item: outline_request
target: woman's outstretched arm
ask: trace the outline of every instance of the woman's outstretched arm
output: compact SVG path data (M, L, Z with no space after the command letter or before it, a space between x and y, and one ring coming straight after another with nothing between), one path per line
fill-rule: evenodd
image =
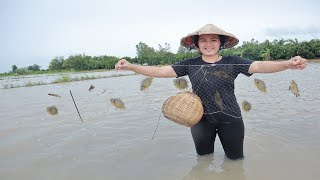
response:
M133 64L129 63L127 60L123 59L121 59L116 63L115 68L117 70L128 70L151 77L164 78L176 77L177 76L174 70L171 66L164 66L160 67L150 66L145 66Z
M301 70L305 68L307 64L307 60L304 58L299 57L301 56L296 56L286 61L256 61L251 64L249 69L249 73L271 73L283 71L289 69L297 69Z

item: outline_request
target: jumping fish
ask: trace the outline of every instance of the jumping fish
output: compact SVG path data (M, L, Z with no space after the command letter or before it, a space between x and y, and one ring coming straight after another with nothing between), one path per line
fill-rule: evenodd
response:
M89 92L95 88L95 86L91 85L88 90Z
M254 83L255 85L261 92L266 93L267 91L266 86L264 81L256 78L254 78Z
M152 77L148 77L144 79L141 83L140 90L143 91L147 90L151 85L152 82L154 78Z
M221 78L226 79L230 77L229 74L224 71L216 71L212 73L213 75L218 77Z
M49 106L51 107L47 107L47 112L48 114L53 116L58 114L58 108L57 110L56 106Z
M188 87L188 82L186 78L185 77L181 77L179 78L175 78L173 81L174 86L178 89L180 90L187 89Z
M251 105L248 101L244 100L242 103L242 109L246 112L250 111L251 109Z
M293 80L291 80L290 83L289 90L291 90L291 91L296 97L300 96L300 91L299 91L297 83Z
M61 96L57 94L49 93L47 94L50 96L52 96L56 97L61 98Z
M216 104L220 109L222 112L224 108L223 106L223 103L220 93L217 91L216 91L214 96L215 98L215 102Z
M117 109L126 109L126 108L123 101L119 98L111 98L110 101L113 106Z

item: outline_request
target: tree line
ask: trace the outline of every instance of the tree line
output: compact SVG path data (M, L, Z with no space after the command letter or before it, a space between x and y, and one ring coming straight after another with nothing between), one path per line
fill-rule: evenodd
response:
M246 41L240 46L219 51L222 56L229 55L234 55L239 56L253 60L272 60L289 59L294 56L299 55L307 59L320 59L320 39L313 39L309 41L304 41L300 42L296 39L276 39L272 41L266 40L261 43L254 39L249 40L251 41ZM36 64L26 67L19 68L13 64L11 73L22 74L26 74L37 71L65 71L71 70L75 71L103 69L113 69L115 64L121 58L114 56L89 56L85 54L79 54L75 55L72 55L66 58L62 57L56 57L51 60L48 69L44 70L40 66ZM154 65L172 64L187 58L199 56L198 51L189 49L182 46L181 45L176 53L171 52L170 44L167 43L163 46L159 44L157 49L153 48L142 42L140 42L136 47L136 57L133 58L129 57L120 57L126 59L132 63Z

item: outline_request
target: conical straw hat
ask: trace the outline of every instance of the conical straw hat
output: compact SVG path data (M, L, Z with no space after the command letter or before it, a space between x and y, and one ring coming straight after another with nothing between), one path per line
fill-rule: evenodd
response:
M212 24L208 24L193 32L191 33L181 39L180 44L185 47L189 48L192 47L196 47L196 45L194 41L196 35L197 36L205 34L213 34L225 36L225 43L223 44L223 48L229 48L233 47L239 43L239 40L232 34L227 32L216 26Z
M188 92L180 92L173 96L169 97L163 104L162 109L162 111L165 117L170 120L181 125L188 127L190 127L198 123L201 119L203 115L204 111L204 109L201 100L196 94Z

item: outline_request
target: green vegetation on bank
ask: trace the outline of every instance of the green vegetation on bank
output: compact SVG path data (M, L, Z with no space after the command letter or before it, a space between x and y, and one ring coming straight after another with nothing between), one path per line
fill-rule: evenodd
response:
M89 80L96 79L107 78L114 77L125 76L127 75L116 74L118 75L106 76L101 76L87 75L79 77L72 77L69 75L61 75L60 78L57 79L52 82L51 84L58 83L63 83L77 81ZM131 73L130 75L132 75Z
M240 46L220 51L220 55L235 55L254 60L269 60L288 59L295 55L299 55L308 59L320 59L320 39L313 39L309 41L304 41L300 42L296 39L289 39L285 40L283 39L270 41L266 40L260 43L256 40L252 39L250 41L246 41ZM113 69L115 64L121 58L113 56L89 56L85 54L80 54L76 55L72 55L66 58L64 57L56 57L52 59L47 70L40 69L41 67L36 64L26 67L19 68L15 65L12 66L12 70L7 73L0 74L0 77L5 76L9 76L35 74L50 74L68 72L72 72ZM180 46L176 54L171 52L170 44L165 43L163 47L160 43L157 50L142 42L140 42L136 47L137 56L133 58L129 57L120 57L125 58L132 63L154 65L172 64L184 59L199 56L198 52L194 50L191 51L184 47Z
M105 78L118 77L122 76L135 75L133 74L126 74L128 75L119 74L108 76L102 76L86 75L79 77L71 77L71 75L65 74L66 75L62 75L58 78L48 83L40 81L38 82L27 81L26 83L19 85L7 83L1 83L3 89L7 89L23 87L37 86L51 84L62 83L66 83L75 81L79 81L88 80Z
M68 73L81 73L94 72L109 71L106 69L88 70L77 70L71 69L55 70L51 70L47 69L47 70L42 69L38 71L29 71L24 69L26 68L20 68L18 69L23 69L22 71L18 71L14 72L10 71L5 73L0 73L0 80L1 78L1 77L12 76L18 76L16 77L27 75L41 75L45 74L50 75L63 74L61 75Z

